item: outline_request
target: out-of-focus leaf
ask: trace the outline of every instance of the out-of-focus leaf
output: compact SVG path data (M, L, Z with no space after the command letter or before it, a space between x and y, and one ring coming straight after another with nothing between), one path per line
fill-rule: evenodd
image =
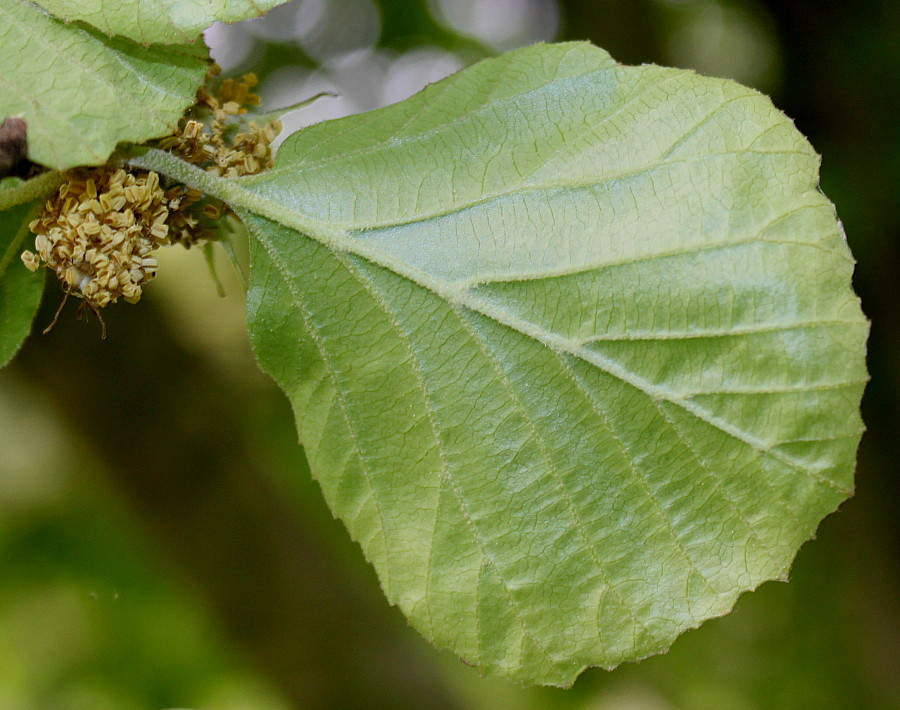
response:
M32 206L25 203L0 213L0 367L6 365L16 353L29 332L40 302L44 279L43 270L32 274L20 261L20 254L26 246L25 241L29 233L27 223Z
M797 549L851 492L868 326L849 283L854 265L832 206L817 188L818 157L788 119L763 96L736 83L654 66L623 67L589 44L535 46L485 61L386 109L305 128L282 145L275 168L254 178L223 181L154 150L140 162L222 198L243 215L253 237L248 321L259 363L289 394L309 460L328 500L377 570L386 594L424 635L482 669L528 682L567 685L588 665L612 666L664 650L680 632L730 610L739 593L786 575Z
M230 23L262 15L271 9L288 1L284 0L34 0L56 16L67 21L83 21L108 34L122 35L141 43L177 44L195 42L203 30L216 20Z
M164 707L236 708L252 710L285 710L296 706L278 695L271 683L246 667L193 585L184 584L182 569L166 562L153 538L130 518L131 510L120 494L109 487L109 477L58 414L49 400L17 377L27 366L0 376L0 565L0 696L4 710L83 708L93 710L157 710ZM70 350L63 348L52 366L62 371L69 367ZM107 378L117 376L99 367Z
M121 38L111 38L77 24L64 24L25 0L0 0L0 62L5 76L0 85L0 118L19 114L27 121L29 158L37 163L59 169L104 163L119 141L140 142L167 134L173 130L185 109L195 101L196 88L201 84L208 67L206 49L202 46L142 46Z

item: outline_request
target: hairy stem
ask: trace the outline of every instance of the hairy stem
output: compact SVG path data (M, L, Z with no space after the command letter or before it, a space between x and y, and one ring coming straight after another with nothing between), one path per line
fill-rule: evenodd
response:
M37 176L14 187L0 191L0 211L35 200L45 198L56 190L62 182L60 171L50 171Z

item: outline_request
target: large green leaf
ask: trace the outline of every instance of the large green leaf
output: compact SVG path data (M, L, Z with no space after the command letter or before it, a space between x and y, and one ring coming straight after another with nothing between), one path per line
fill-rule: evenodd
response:
M288 0L34 0L39 4L58 17L67 21L78 20L86 22L107 33L125 36L142 43L160 43L171 44L194 42L200 33L214 21L233 22L261 15Z
M109 38L92 29L56 20L26 0L0 0L0 65L5 75L0 83L0 118L22 114L28 123L29 158L52 168L63 169L79 165L103 163L119 141L140 142L170 133L187 107L191 105L208 67L205 47L167 46L142 47L125 39Z
M44 277L43 271L32 273L21 262L20 253L30 245L25 243L29 233L27 225L32 206L25 204L0 212L0 367L6 365L19 348L28 334L41 299Z
M832 206L817 188L818 158L790 121L757 92L729 82L656 66L623 67L589 44L535 46L480 63L395 106L302 130L284 143L274 170L251 178L223 182L156 151L142 161L218 195L240 210L254 238L248 320L258 360L290 396L308 458L330 504L374 564L387 595L426 636L472 664L522 681L566 685L587 665L611 666L664 650L679 633L730 609L739 593L786 574L797 549L852 490L867 326L850 286L853 262Z

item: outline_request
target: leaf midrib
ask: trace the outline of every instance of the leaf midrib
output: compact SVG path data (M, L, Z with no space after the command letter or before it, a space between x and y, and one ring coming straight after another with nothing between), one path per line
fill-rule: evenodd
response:
M806 467L799 461L775 449L777 442L770 444L713 415L695 403L683 400L669 389L647 381L606 357L573 345L571 340L537 326L476 298L468 291L453 287L425 272L350 237L345 230L337 229L328 223L310 218L243 188L239 181L219 178L160 150L150 149L142 156L132 161L135 165L160 172L222 200L231 206L263 217L308 236L334 252L353 254L366 261L400 276L433 293L451 305L462 306L547 346L555 352L565 353L577 358L642 392L653 401L667 401L699 420L715 428L761 455L770 456L780 463L844 495L849 495L850 490Z
M335 259L350 273L384 313L395 332L407 345L425 405L443 471L442 478L450 484L485 561L506 590L505 596L523 633L550 659L555 661L564 660L549 653L529 631L516 602L510 594L506 580L492 559L487 545L467 509L467 504L461 491L457 489L449 465L446 460L439 429L434 420L429 391L417 365L418 355L409 340L408 333L398 322L397 315L373 280L342 254L332 253ZM648 631L648 627L632 614L615 586L610 583L608 575L593 545L589 540L577 509L571 502L559 477L559 469L546 448L533 420L499 366L499 362L487 343L458 308L449 306L471 339L477 342L507 390L508 397L532 428L532 434L572 516L574 525L594 561L604 588L615 596L636 627ZM715 597L723 597L713 587L697 563L687 551L679 534L672 526L672 522L659 507L657 499L638 470L627 446L616 433L611 422L580 379L565 362L562 353L554 351L565 370L569 371L574 383L590 403L596 415L601 418L627 461L637 482L645 489L645 495L656 507L661 520L672 536L672 542L680 551L691 572L698 575ZM764 549L773 550L755 532L730 495L717 481L703 458L687 441L675 423L664 411L659 402L654 402L656 408L701 467L705 470L712 483L748 530L748 534ZM301 296L291 287L291 276L275 245L262 232L256 235L292 297L296 308L306 313ZM338 386L336 392L343 408L347 407L343 394ZM329 356L324 351L324 342L319 354L326 360ZM359 457L363 455L358 447L354 453ZM332 373L333 382L338 385Z
M348 228L361 233L405 226L442 218L505 198L531 192L556 191L588 189L609 183L639 177L666 168L704 162L712 159L748 155L809 155L803 150L787 150L779 151L752 149L748 148L714 153L663 162L658 161L619 173L600 176L593 176L586 180L574 181L547 181L530 184L526 181L511 185L507 188L479 196L478 198L454 203L439 211L419 212L407 216L381 220L368 220L363 227L348 221ZM241 183L256 184L259 181L247 180Z

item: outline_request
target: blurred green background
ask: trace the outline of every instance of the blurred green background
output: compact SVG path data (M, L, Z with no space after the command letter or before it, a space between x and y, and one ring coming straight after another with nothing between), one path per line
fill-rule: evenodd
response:
M900 337L897 288L900 71L900 3L888 0L772 2L701 0L297 0L261 20L209 29L207 39L227 73L258 72L265 103L282 106L327 89L339 93L287 118L290 128L394 102L483 56L544 39L590 39L624 63L664 63L737 79L770 94L823 156L822 188L837 205L858 263L855 283L873 327L870 344L872 380L863 405L869 430L861 446L856 495L823 523L817 540L802 548L788 585L773 582L742 598L732 614L681 636L670 653L610 672L588 670L572 690L532 689L480 676L451 655L431 648L385 600L361 553L330 514L309 474L286 400L255 367L244 332L241 287L231 279L219 299L199 251L164 253L159 277L138 306L107 309L108 341L100 343L98 326L65 316L49 337L33 336L0 379L0 704L3 710L158 710L177 707L241 710L379 708L653 710L900 709L900 602L897 437ZM61 296L55 283L48 288L36 330L50 321Z

